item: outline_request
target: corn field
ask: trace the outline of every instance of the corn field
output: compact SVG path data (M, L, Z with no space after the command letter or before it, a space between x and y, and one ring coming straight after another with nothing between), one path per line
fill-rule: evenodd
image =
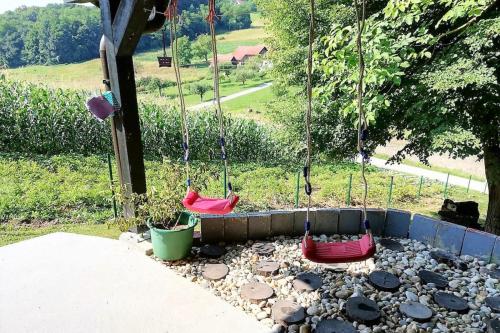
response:
M100 123L94 119L86 109L85 102L89 93L83 92L48 88L31 84L19 83L0 79L0 151L15 153L29 153L50 155L63 154L78 154L87 155L111 153L112 147L109 122ZM241 162L250 161L282 162L289 160L287 150L279 141L272 137L272 130L249 120L225 118L227 142L230 159ZM164 157L175 160L182 156L180 116L178 111L150 104L141 104L140 109L142 134L145 157L155 159ZM191 136L191 156L193 160L207 161L219 158L219 132L217 120L214 113L206 111L189 114L189 121Z

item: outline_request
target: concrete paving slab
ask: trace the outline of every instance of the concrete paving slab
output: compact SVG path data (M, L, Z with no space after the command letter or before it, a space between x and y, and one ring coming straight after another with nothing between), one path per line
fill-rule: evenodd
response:
M462 245L466 231L466 227L443 221L439 221L438 227L434 241L434 246L448 251L455 255L459 255L462 248Z
M414 217L409 230L409 238L414 239L428 245L434 245L434 241L440 221L435 219L418 214L417 213Z
M328 235L332 235L338 233L339 215L339 209L320 208L316 210L316 224L314 230L314 234L319 235L323 234Z
M229 242L246 242L248 238L248 217L246 213L241 213L237 214L229 214L224 216L224 241Z
M482 260L489 262L492 254L496 239L495 235L470 228L466 231L460 255L470 255L478 257Z
M221 215L201 215L201 237L203 243L218 243L224 239L224 217Z
M407 238L408 236L409 227L411 222L411 213L407 211L392 209L387 209L386 216L385 236L390 237Z
M339 234L358 234L360 231L360 225L362 213L361 209L357 208L340 208L339 225Z
M368 208L367 211L367 217L369 221L371 230L373 234L377 236L381 236L384 234L385 222L386 211L384 209L374 208ZM360 233L364 234L367 231L364 225L364 221L360 221Z
M267 212L258 212L254 213L248 213L248 238L255 240L264 239L271 236L271 214Z
M305 232L305 226L307 211L306 209L299 209L294 211L294 218L293 235L296 236L300 236L304 234ZM309 213L310 229L311 233L314 233L316 222L316 211L315 209L311 209Z
M95 237L61 233L55 233L0 248L0 332L39 332L44 333L73 332L122 332L174 333L221 332L240 332L251 333L268 331L260 323L199 286L189 282L159 263L130 248L123 242Z
M286 235L291 235L293 231L294 223L294 213L289 211L271 211L271 232L273 236Z

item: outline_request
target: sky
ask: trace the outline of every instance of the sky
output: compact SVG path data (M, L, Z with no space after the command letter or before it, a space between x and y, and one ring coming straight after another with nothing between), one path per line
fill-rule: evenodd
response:
M63 0L18 0L14 1L6 0L0 0L0 13L2 13L6 11L15 9L21 6L37 6L41 7L45 6L50 3L63 3Z

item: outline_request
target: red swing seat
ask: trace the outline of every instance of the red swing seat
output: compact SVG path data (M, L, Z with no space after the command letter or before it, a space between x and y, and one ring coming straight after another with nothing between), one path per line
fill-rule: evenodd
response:
M185 208L192 212L210 214L223 215L231 213L235 207L239 200L239 196L233 195L231 199L227 199L211 198L200 196L197 192L189 190L182 202Z
M366 260L374 256L377 247L370 234L366 234L359 240L344 242L338 242L318 243L313 241L312 237L309 236L302 241L302 252L305 258L317 263L344 263L362 261Z

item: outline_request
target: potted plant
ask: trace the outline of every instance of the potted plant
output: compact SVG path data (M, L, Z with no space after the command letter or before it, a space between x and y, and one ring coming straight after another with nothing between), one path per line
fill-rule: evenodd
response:
M147 195L134 195L127 200L133 200L136 208L136 217L125 219L119 221L121 229L133 226L138 226L146 224L150 230L154 255L160 259L170 261L182 259L189 255L192 247L194 229L197 224L199 219L190 213L185 211L182 202L183 195L185 190L180 181L182 177L182 173L177 165L169 164L168 170L163 170L156 174L159 178L158 186L150 186Z

